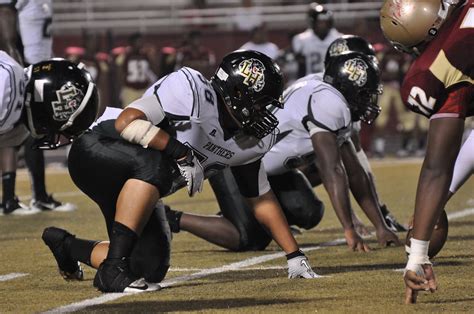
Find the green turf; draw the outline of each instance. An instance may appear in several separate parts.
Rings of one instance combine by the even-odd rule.
[[[403,306],[403,285],[401,273],[393,270],[404,266],[405,258],[402,248],[379,249],[374,238],[367,240],[374,250],[366,254],[349,252],[345,245],[321,248],[307,253],[316,272],[327,277],[314,280],[286,280],[286,270],[278,268],[287,265],[283,257],[254,266],[266,269],[244,269],[225,272],[185,282],[157,292],[128,296],[100,305],[87,308],[81,312],[121,312],[206,311],[247,312],[353,312],[357,313],[414,312],[474,312],[473,278],[474,254],[474,215],[450,222],[450,234],[446,246],[435,260],[440,289],[437,293],[420,295],[418,304],[413,306]],[[91,286],[95,271],[86,267],[85,282],[66,282],[57,274],[54,260],[40,238],[43,228],[52,225],[65,228],[82,237],[104,239],[106,234],[100,211],[84,195],[68,195],[60,199],[76,203],[80,208],[72,213],[43,213],[28,217],[0,217],[0,276],[9,273],[28,273],[28,276],[0,283],[0,313],[28,313],[44,311],[102,295]],[[414,198],[420,163],[399,164],[394,162],[374,162],[373,167],[381,197],[400,221],[406,222],[413,210]],[[217,267],[257,256],[279,252],[278,248],[273,242],[265,252],[230,253],[183,232],[174,236],[172,247],[172,267],[200,269]],[[307,231],[296,237],[302,247],[316,246],[323,242],[341,238],[343,234],[324,190],[318,187],[316,191],[326,205],[325,218],[315,230]],[[203,193],[191,200],[182,191],[166,200],[176,208],[197,213],[214,213],[218,211],[210,188],[207,184]],[[56,193],[77,191],[67,174],[60,171],[51,171],[48,177],[49,190]],[[470,180],[452,200],[448,207],[448,213],[474,206],[471,199],[474,183]],[[20,173],[18,177],[18,195],[29,195],[29,188],[26,174]],[[189,274],[193,271],[179,272],[170,271],[167,278]],[[359,216],[368,221],[358,209]]]

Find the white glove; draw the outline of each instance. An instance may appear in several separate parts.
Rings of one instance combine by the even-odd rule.
[[[197,192],[201,192],[202,190],[204,178],[204,171],[202,166],[197,158],[194,154],[193,150],[191,148],[185,158],[176,161],[181,174],[185,179],[187,184],[187,188],[189,196],[194,196]]]
[[[312,269],[306,256],[298,256],[288,260],[288,278],[292,279],[293,278],[306,278],[308,279],[321,277],[315,273]]]

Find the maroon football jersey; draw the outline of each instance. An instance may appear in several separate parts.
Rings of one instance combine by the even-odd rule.
[[[413,111],[431,117],[436,114],[448,114],[452,116],[464,117],[472,114],[473,108],[468,108],[468,106],[474,107],[472,101],[474,93],[474,4],[474,0],[467,0],[463,6],[455,10],[442,27],[436,37],[431,41],[423,52],[412,64],[404,79],[401,91],[402,98],[407,107]],[[447,101],[449,93],[461,86],[467,86],[470,97],[463,97],[463,103],[454,106]],[[443,107],[449,105],[449,110]]]
[[[150,62],[145,54],[139,53],[129,53],[126,57],[123,66],[124,67],[125,79],[124,85],[131,88],[136,89],[145,89],[154,82],[151,78],[150,74],[152,73]]]

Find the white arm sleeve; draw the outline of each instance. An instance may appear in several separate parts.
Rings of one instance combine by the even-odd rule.
[[[459,153],[455,163],[452,181],[449,190],[450,192],[455,193],[465,182],[472,174],[474,171],[474,131],[471,131],[469,136],[462,146]]]
[[[160,123],[164,119],[165,115],[163,108],[161,104],[155,95],[151,95],[147,96],[143,96],[142,98],[136,100],[125,108],[133,108],[139,110],[144,113],[148,121],[155,125]]]
[[[197,84],[196,79],[188,68],[182,68],[181,70],[174,72],[158,81],[145,92],[144,96],[151,96],[155,97],[157,103],[168,116],[185,119],[189,119],[196,110],[195,110],[199,105],[199,96],[197,93]],[[154,113],[149,112],[151,118],[155,119],[161,115],[155,107]]]

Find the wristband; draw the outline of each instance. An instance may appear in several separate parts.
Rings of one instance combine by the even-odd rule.
[[[166,154],[176,160],[184,157],[187,155],[189,148],[185,145],[183,144],[173,137],[170,136],[167,144],[163,151]]]

